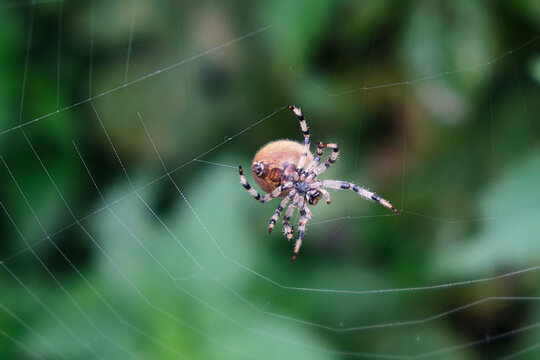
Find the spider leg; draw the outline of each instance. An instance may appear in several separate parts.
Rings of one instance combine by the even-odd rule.
[[[365,199],[371,200],[375,201],[384,206],[394,211],[397,216],[399,214],[398,210],[385,199],[374,193],[353,183],[348,182],[344,181],[332,180],[323,180],[315,183],[313,187],[323,187],[335,189],[345,189],[343,190],[349,189],[355,192]]]
[[[302,170],[305,164],[309,150],[310,146],[310,133],[304,116],[300,108],[298,108],[293,105],[288,105],[287,107],[292,110],[299,120],[300,124],[301,130],[304,136],[304,143],[301,155],[297,165],[297,170],[298,174],[302,173]]]
[[[289,181],[289,182],[284,183],[279,186],[270,193],[263,196],[250,186],[245,177],[243,173],[242,166],[239,166],[239,170],[240,180],[243,187],[259,202],[264,203],[269,201],[277,197],[285,190],[293,186],[293,183]]]
[[[281,202],[277,208],[270,221],[268,230],[270,234],[271,233],[281,213],[287,206],[287,205],[292,198],[295,193],[295,189],[292,189],[289,193]]]
[[[320,188],[316,189],[319,191],[325,196],[326,202],[328,205],[331,204],[332,200],[330,195],[328,191],[324,189]]]
[[[293,255],[291,261],[295,260],[302,244],[302,241],[307,223],[311,220],[312,215],[311,211],[305,203],[300,207],[300,214],[301,216],[299,221],[298,236],[295,245]]]
[[[334,143],[330,143],[324,144],[320,142],[318,144],[318,149],[317,154],[319,154],[319,149],[324,147],[332,149],[332,152],[326,161],[313,170],[309,175],[307,181],[311,180],[325,171],[333,164],[336,162],[339,156],[339,148],[338,144]],[[321,153],[322,156],[322,150]]]
[[[315,168],[320,161],[323,153],[324,145],[322,142],[318,141],[317,144],[317,150],[316,155],[312,161],[307,165],[304,171],[306,175]]]
[[[294,232],[294,228],[290,224],[290,220],[293,214],[295,209],[296,209],[301,198],[299,194],[295,194],[291,204],[290,204],[285,213],[283,219],[283,223],[284,231],[286,238],[290,241],[293,237]]]

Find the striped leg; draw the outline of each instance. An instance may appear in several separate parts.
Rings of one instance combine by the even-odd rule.
[[[242,166],[239,166],[239,170],[240,180],[243,187],[259,202],[264,203],[269,201],[277,197],[285,190],[293,186],[293,182],[287,182],[279,186],[274,190],[270,193],[263,196],[250,186],[245,177],[243,173]]]
[[[302,244],[302,240],[305,233],[306,224],[309,222],[312,216],[312,212],[309,209],[304,202],[303,207],[300,207],[300,214],[301,216],[299,222],[298,232],[298,236],[295,245],[292,258],[291,261],[295,260],[298,254],[300,248]]]
[[[298,118],[300,123],[301,130],[304,136],[304,143],[301,156],[298,162],[297,167],[297,172],[300,174],[303,170],[306,161],[310,146],[310,133],[304,116],[300,108],[298,108],[293,105],[286,106],[291,109]]]
[[[293,214],[295,209],[297,208],[300,197],[297,193],[293,198],[292,202],[287,209],[284,215],[283,220],[284,233],[286,237],[289,241],[293,238],[294,230],[294,226],[293,228],[290,224],[290,220]]]
[[[375,201],[384,206],[394,211],[398,215],[399,213],[397,209],[386,200],[378,195],[372,192],[353,183],[348,182],[344,181],[332,180],[324,180],[316,183],[317,185],[328,188],[337,189],[349,189],[355,192],[365,199],[371,200]]]
[[[320,161],[323,153],[324,145],[322,142],[318,141],[317,144],[317,151],[316,155],[312,161],[307,165],[305,169],[305,173],[308,173],[314,169]]]
[[[331,204],[332,200],[330,195],[329,192],[321,188],[319,188],[318,191],[319,191],[325,196],[326,202],[328,205]]]
[[[321,164],[314,170],[309,174],[308,180],[310,180],[327,170],[330,166],[336,162],[339,156],[339,148],[338,144],[334,143],[323,144],[319,142],[318,145],[318,149],[317,154],[319,154],[319,148],[325,148],[323,147],[331,148],[332,152],[326,161],[322,164]],[[322,151],[321,154],[322,156]]]
[[[292,198],[296,191],[293,188],[289,193],[281,202],[277,208],[270,221],[268,230],[270,234],[271,233],[281,213],[287,206],[287,205]]]
[[[324,196],[326,198],[326,202],[328,205],[332,202],[329,192],[320,187],[317,187],[317,183],[315,183],[316,189],[315,191],[310,191],[307,198],[309,205],[317,205],[320,199]]]

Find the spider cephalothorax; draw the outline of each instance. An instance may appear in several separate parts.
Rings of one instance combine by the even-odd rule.
[[[251,169],[255,180],[258,184],[267,194],[263,196],[251,187],[245,178],[241,165],[239,169],[240,179],[243,186],[256,200],[263,203],[278,197],[284,197],[270,220],[268,229],[271,233],[281,213],[286,209],[283,219],[285,235],[289,241],[293,238],[294,227],[289,224],[295,209],[299,209],[300,217],[298,228],[298,235],[292,259],[295,260],[300,248],[305,231],[306,224],[311,220],[312,213],[307,204],[316,205],[321,198],[325,196],[327,204],[331,204],[331,197],[325,188],[338,189],[350,189],[366,199],[375,201],[386,207],[392,209],[397,215],[398,212],[389,202],[376,194],[353,183],[336,180],[318,180],[317,176],[329,168],[339,158],[339,148],[337,144],[318,142],[316,157],[310,153],[310,134],[304,116],[299,108],[292,105],[287,105],[300,120],[300,125],[304,138],[303,144],[289,140],[281,140],[270,142],[260,149],[254,157]],[[332,152],[326,161],[320,163],[324,148],[330,148]]]

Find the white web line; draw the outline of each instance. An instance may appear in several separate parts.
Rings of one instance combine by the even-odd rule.
[[[180,290],[186,294],[192,297],[198,302],[239,327],[247,331],[266,336],[285,342],[324,353],[336,355],[345,355],[353,357],[366,358],[395,359],[411,359],[409,360],[429,358],[440,354],[447,353],[485,343],[494,341],[527,331],[540,327],[540,323],[537,323],[495,335],[485,339],[468,342],[416,355],[409,356],[375,353],[335,351],[310,345],[265,332],[251,329],[243,325],[223,312],[190,293],[181,287],[177,285]],[[449,315],[456,312],[490,301],[499,300],[530,300],[539,301],[540,297],[491,297],[441,313],[425,319],[392,323],[374,325],[341,329],[325,326],[319,324],[260,310],[259,312],[282,319],[327,330],[338,332],[369,330],[402,326],[417,325],[423,324]],[[536,349],[540,344],[523,350],[504,359],[510,358]]]
[[[175,187],[192,212],[195,217],[209,237],[216,248],[222,255],[226,259],[257,276],[276,286],[283,289],[327,293],[355,294],[360,295],[365,294],[384,293],[421,291],[430,290],[468,285],[491,281],[498,279],[515,276],[528,272],[540,269],[540,265],[535,266],[491,277],[461,281],[429,286],[408,287],[389,289],[361,290],[327,289],[290,286],[284,285],[265,276],[248,267],[227,255],[219,245],[204,223],[198,215],[182,192],[180,190],[170,175],[179,168],[172,171],[167,170],[148,132],[146,132],[165,170],[165,174],[158,178],[169,177]],[[134,186],[103,124],[99,115],[94,106],[94,110],[101,126],[104,131],[109,142],[131,186]],[[218,146],[216,146],[191,161],[197,160],[200,157],[213,150]],[[188,251],[190,256],[197,264],[200,268],[205,269],[195,259]],[[172,236],[175,236],[166,226],[160,219],[162,224]],[[135,194],[140,197],[137,190],[133,190]],[[474,221],[487,220],[485,219],[474,219]],[[259,123],[275,113],[257,122]],[[236,134],[235,137],[241,134],[245,130]],[[176,240],[183,248],[183,245],[176,239]],[[229,140],[225,140],[222,144]],[[145,201],[145,205],[149,208]],[[153,212],[154,216],[158,216]]]
[[[518,88],[524,114],[525,121],[527,125],[529,134],[534,134],[532,124],[530,120],[528,111],[525,103],[525,99],[522,88],[521,83],[519,79],[518,72],[514,57],[512,55],[511,59],[513,70]],[[505,35],[508,35],[508,31],[506,25],[502,24],[502,29]],[[496,8],[499,13],[501,12],[500,6],[498,4]],[[508,53],[512,54],[517,50],[513,49],[508,52]],[[535,39],[538,39],[540,36],[539,34]],[[531,140],[532,142],[532,137]]]
[[[227,347],[216,340],[211,338],[204,334],[198,329],[186,323],[182,320],[177,318],[173,315],[152,304],[127,276],[114,262],[101,247],[100,250],[130,284],[135,289],[137,293],[146,303],[160,312],[175,320],[204,336],[210,338],[208,339],[226,348]],[[203,271],[211,276],[222,285],[227,288],[229,288],[218,279],[213,277],[184,246],[182,243],[163,222],[157,215],[155,212],[136,190],[135,193],[147,208],[168,232],[174,237],[176,241],[195,263]],[[122,169],[132,188],[134,188],[134,186],[108,134],[103,124],[100,116],[93,104],[91,103],[99,123],[103,130],[119,162]],[[80,158],[84,165],[85,169],[88,169],[78,149],[76,148]],[[136,239],[149,253],[149,250],[136,238]],[[97,188],[96,182],[92,180],[96,188]],[[152,258],[159,263],[153,255]],[[163,265],[159,266],[164,269]],[[88,170],[89,176],[91,172]],[[115,218],[119,219],[116,215]]]
[[[486,278],[474,279],[443,284],[414,287],[408,287],[388,289],[370,290],[323,289],[288,286],[274,281],[248,268],[225,255],[224,256],[228,259],[265,280],[283,289],[304,291],[342,293],[347,294],[359,294],[398,292],[417,291],[431,290],[435,289],[462,286],[495,280],[507,277],[515,276],[540,269],[540,265],[526,268],[520,270]],[[193,162],[198,161],[204,156],[264,121],[268,119],[284,108],[278,108],[273,112],[232,136],[227,138],[215,146],[204,152],[195,158],[181,165],[150,182],[136,189],[100,208],[90,214],[80,218],[78,221],[83,221],[110,207],[149,186],[165,178]],[[490,221],[494,218],[485,218],[458,220],[449,220],[425,215],[407,210],[403,210],[403,213],[409,213],[416,216],[419,216],[438,221],[454,224],[475,221]],[[312,223],[314,224],[347,219],[355,219],[369,217],[382,217],[390,215],[372,215],[355,217],[349,216]],[[25,248],[14,254],[1,260],[3,262],[7,262],[29,249]],[[54,236],[77,224],[76,221],[49,235]],[[47,239],[42,239],[30,246],[34,246]]]
[[[376,218],[391,217],[395,218],[395,214],[384,214],[382,215],[373,215],[351,216],[344,216],[330,219],[312,222],[310,222],[310,226],[324,224],[338,221],[355,220],[361,219]]]
[[[110,342],[115,346],[129,354],[130,352],[113,340],[108,338],[100,328],[95,323],[87,313],[83,309],[80,305],[67,290],[34,250],[30,249],[33,256],[40,264],[54,281],[70,301],[77,309],[86,320],[97,332],[101,337]],[[55,249],[77,274],[79,274],[89,285],[89,283],[79,270],[49,236],[23,191],[4,159],[0,155],[0,158],[22,197],[27,205],[38,225],[49,241]],[[6,214],[19,235],[28,246],[29,244],[25,236],[24,236],[15,222],[8,212],[4,205],[0,201],[0,205]],[[29,139],[24,135],[27,140]],[[133,353],[132,356],[136,357]]]
[[[119,90],[120,89],[151,77],[191,61],[251,36],[268,29],[272,26],[267,26],[206,51],[174,64],[107,91],[63,108],[25,123],[0,132],[1,135],[46,118],[63,111],[74,108],[84,103]],[[362,88],[361,90],[367,90],[384,87],[407,85],[454,73],[464,71],[481,66],[490,65],[515,52],[531,44],[539,39],[540,35],[538,35],[520,45],[514,49],[509,51],[490,61],[456,70],[452,72],[446,72],[418,79],[412,81],[400,82]],[[191,160],[179,166],[171,171],[171,174],[194,161],[202,161],[199,159],[227,142],[247,131],[273,115],[278,111],[274,111],[273,113],[249,126],[232,137],[226,139],[210,149]],[[475,221],[495,220],[492,218],[469,219],[459,220],[450,220],[431,216],[408,210],[403,210],[411,214],[427,218],[452,224]],[[140,190],[166,177],[169,174],[166,174],[137,189]],[[80,219],[83,220],[105,209],[101,208],[86,216]],[[133,194],[132,192],[110,204],[110,206]],[[57,231],[59,233],[76,224],[73,223]],[[6,261],[19,254],[19,252],[3,260]],[[22,106],[21,108],[21,120],[22,118]],[[352,217],[344,217],[348,219]],[[336,220],[342,219],[338,217]]]
[[[300,78],[319,90],[321,92],[329,97],[336,97],[350,94],[358,92],[378,89],[392,87],[410,85],[447,76],[491,65],[516,52],[530,45],[540,39],[540,34],[539,34],[518,46],[490,60],[450,71],[446,71],[426,76],[412,80],[403,81],[383,84],[367,86],[364,86],[340,92],[332,93],[324,89],[303,76],[297,73],[291,68],[288,69]]]
[[[0,262],[0,266],[1,266],[15,279],[35,301],[60,324],[60,326],[66,330],[74,339],[78,343],[84,348],[86,348],[90,353],[94,354],[98,359],[103,357],[94,351],[89,345],[89,343],[83,341],[57,314],[48,306],[14,273],[4,264]]]
[[[131,86],[142,81],[156,76],[160,74],[197,59],[243,40],[257,34],[270,29],[273,25],[268,25],[215,47],[163,68],[113,88],[75,103],[34,119],[2,131],[0,131],[0,135],[2,135],[37,122],[70,109],[76,108],[81,105],[118,91],[129,86]]]
[[[540,265],[527,268],[487,278],[474,279],[443,284],[415,287],[408,287],[388,289],[368,290],[323,289],[288,286],[274,281],[248,268],[225,255],[224,256],[228,259],[265,280],[283,289],[291,290],[353,294],[385,293],[392,292],[420,291],[451,287],[464,286],[518,275],[540,269]],[[78,221],[83,221],[123,200],[160,180],[165,178],[193,162],[198,161],[204,156],[264,121],[268,119],[284,108],[278,108],[273,112],[237,133],[233,137],[228,137],[223,141],[191,160],[181,165],[150,182],[136,189],[100,208],[90,214],[79,219]],[[475,221],[486,221],[495,220],[492,218],[485,218],[458,220],[449,220],[425,215],[407,210],[403,210],[403,212],[422,217],[451,224],[461,223]],[[372,215],[355,217],[349,216],[312,223],[316,224],[347,219],[355,219],[369,217],[383,217],[389,215]],[[12,259],[28,249],[26,248],[8,257],[2,259],[2,262],[6,262]],[[58,234],[75,225],[78,222],[73,222],[54,233],[49,236]],[[47,239],[42,239],[30,246],[34,246]]]
[[[175,283],[180,280],[186,280],[186,277],[178,277],[173,275],[154,255],[144,244],[110,207],[111,206],[107,206],[107,209],[129,234],[145,251],[152,259],[165,273]],[[167,317],[188,327],[192,330],[206,337],[201,330],[193,326],[178,318],[169,312],[154,304],[141,292],[133,285],[133,286],[137,293],[147,305],[166,316]],[[106,204],[106,201],[104,197],[79,150],[75,143],[73,142],[74,147],[85,169],[104,204]],[[208,339],[231,351],[238,352],[238,351],[222,344],[212,338]],[[140,197],[141,200],[147,205],[145,201]]]
[[[355,154],[353,164],[353,168],[355,172],[358,168],[359,150],[361,147],[360,143],[362,131],[364,120],[364,116],[366,101],[366,92],[364,92],[361,99],[360,104],[359,120],[356,128],[357,130],[355,146]],[[375,48],[376,40],[379,27],[377,26],[372,37],[367,64],[365,71],[364,85],[368,83],[372,61],[373,56]]]
[[[169,172],[160,176],[144,185],[141,186],[111,202],[109,204],[97,209],[91,213],[78,219],[81,222],[88,219],[106,209],[120,202],[154,184],[161,180],[165,179],[169,175],[171,175],[188,165],[194,162],[202,162],[212,164],[216,164],[218,163],[207,162],[199,159],[246,132],[247,131],[272,117],[286,107],[280,107],[282,108],[277,108],[270,114],[266,116],[240,131],[231,137],[227,137],[221,142],[200,154],[197,157],[178,166]],[[50,234],[51,237],[59,234],[76,225],[75,221]],[[28,248],[24,248],[10,256],[2,259],[0,261],[6,262],[14,258],[28,250]],[[35,242],[30,246],[35,246],[47,239],[43,238]],[[234,167],[236,172],[238,167]],[[220,165],[224,167],[229,165]]]
[[[530,352],[540,348],[540,343],[537,343],[537,344],[530,346],[507,356],[499,358],[499,360],[505,360],[512,359]]]
[[[489,116],[491,135],[491,153],[492,167],[492,171],[495,171],[495,145],[494,122],[493,105],[492,82],[492,68],[491,64],[488,68],[489,92],[489,97],[490,111]]]
[[[175,280],[182,279],[181,277],[175,277],[153,254],[141,241],[122,220],[118,216],[115,211],[113,211],[110,205],[107,205],[106,201],[103,195],[90,171],[79,150],[74,141],[73,145],[78,155],[96,190],[102,201],[106,206],[105,207],[122,226],[137,242],[147,253],[162,269],[171,279]]]
[[[490,336],[481,340],[472,341],[465,343],[457,345],[434,351],[433,351],[414,358],[420,359],[430,357],[441,354],[470,347],[484,343],[495,341],[500,339],[524,332],[526,331],[535,329],[540,327],[540,323],[535,323],[528,326],[523,327],[513,330],[497,334],[498,335]]]
[[[295,71],[292,67],[289,67],[289,71],[291,72],[304,81],[308,83],[316,89],[323,93],[325,95],[329,97],[333,96],[317,84],[315,83],[311,80],[305,77],[299,73]]]
[[[139,328],[123,318],[120,314],[104,297],[66,256],[55,246],[59,252],[63,257],[67,261],[77,274],[104,305],[119,321],[135,332],[141,335],[154,343],[175,354],[182,358],[186,358],[186,356],[176,350],[145,331]],[[127,283],[135,289],[138,294],[142,295],[142,293],[114,262],[81,223],[80,223],[57,186],[35,149],[25,134],[23,128],[21,130],[28,144],[56,191],[58,195],[63,202],[69,212],[75,220],[78,226],[107,259],[119,272],[123,276]],[[132,356],[137,357],[134,353]],[[182,321],[181,323],[185,325]]]
[[[223,167],[230,168],[234,169],[235,171],[239,168],[236,166],[230,165],[218,163],[216,162],[208,161],[197,159],[194,160],[194,161],[211,165],[219,166]]]
[[[58,110],[60,106],[60,86],[61,64],[61,60],[62,38],[62,34],[63,12],[63,1],[59,1],[58,18],[58,29],[57,52],[57,87],[56,85],[57,91],[57,99],[56,106]]]
[[[512,61],[512,64],[515,75],[516,82],[519,90],[520,98],[522,102],[522,104],[525,120],[526,123],[529,131],[527,132],[530,134],[534,134],[533,128],[529,115],[525,101],[525,99],[522,88],[521,83],[519,79],[518,72],[514,57],[511,57]]]
[[[89,89],[89,98],[92,98],[92,89],[93,67],[93,60],[94,44],[95,22],[95,0],[90,0],[90,31],[89,62],[89,79],[88,83]]]
[[[140,195],[136,193],[138,197],[166,231],[173,237],[176,242],[195,264],[199,268],[219,285],[228,291],[236,297],[245,303],[254,310],[261,312],[256,306],[227,285],[221,280],[206,269],[181,242],[178,238]],[[154,143],[149,134],[140,114],[139,115],[141,122],[168,177],[175,187],[203,228],[211,238],[214,244],[224,257],[229,258],[219,246],[198,215],[185,196],[174,181],[167,170],[165,165]],[[183,288],[172,278],[176,282],[176,286],[203,305],[211,309],[241,328],[254,334],[275,338],[287,342],[291,341],[285,338],[247,327],[211,306]],[[120,157],[109,136],[97,111],[94,107],[97,118],[114,153],[126,177],[133,188],[135,188]],[[89,175],[93,178],[77,148],[77,151]],[[151,256],[154,261],[159,262],[154,256]],[[301,346],[301,343],[292,342]],[[160,264],[161,269],[166,268]],[[96,183],[92,180],[95,186],[97,187]],[[166,274],[170,274],[167,270]]]
[[[286,290],[293,290],[350,294],[373,294],[397,292],[422,291],[474,284],[522,274],[531,271],[539,270],[540,265],[521,270],[487,278],[437,285],[432,286],[374,290],[362,290],[358,291],[306,288],[286,286],[272,280],[229,257],[221,248],[216,240],[189,201],[181,191],[170,175],[191,162],[199,162],[219,166],[235,168],[234,166],[216,163],[199,159],[199,158],[216,149],[252,127],[274,115],[277,111],[260,121],[254,124],[195,158],[171,171],[167,169],[142,119],[139,115],[142,124],[161,162],[166,174],[138,189],[135,188],[104,126],[92,100],[105,95],[174,67],[200,57],[203,53],[128,83],[127,79],[130,49],[128,52],[124,85],[107,91],[92,97],[91,90],[92,68],[92,55],[90,55],[90,91],[89,98],[85,100],[61,109],[26,123],[22,123],[23,104],[31,39],[31,30],[27,48],[20,113],[19,126],[2,131],[0,135],[16,129],[20,129],[28,144],[63,202],[74,219],[72,224],[53,234],[48,235],[19,186],[6,163],[4,163],[12,178],[45,234],[45,238],[53,243],[50,237],[74,225],[78,225],[118,271],[122,274],[125,280],[129,283],[148,305],[164,314],[169,314],[152,304],[134,285],[92,237],[81,224],[81,220],[106,209],[113,215],[126,230],[147,252],[158,264],[173,281],[177,282],[180,278],[174,277],[142,243],[123,221],[116,214],[110,206],[135,193],[161,224],[167,232],[169,232],[200,268],[213,279],[256,311],[295,322],[339,332],[368,330],[378,328],[421,324],[444,317],[456,312],[491,301],[538,301],[538,297],[490,297],[419,320],[412,320],[401,322],[360,326],[345,328],[335,328],[285,316],[263,310],[230,288],[209,272],[184,247],[179,240],[138,193],[139,190],[148,186],[163,178],[168,177],[203,229],[224,258],[238,266],[279,287]],[[131,186],[133,191],[111,203],[107,204],[74,142],[73,144],[78,154],[105,206],[90,215],[80,219],[74,214],[57,186],[22,128],[27,125],[53,115],[59,112],[73,108],[85,102],[90,102],[113,150]],[[178,285],[175,285],[181,290],[201,304],[248,331],[317,350],[323,352],[361,357],[369,357],[395,359],[417,359],[435,356],[439,354],[495,340],[525,331],[537,328],[540,324],[534,324],[493,336],[487,339],[470,342],[414,356],[402,356],[348,352],[330,351],[295,342],[278,336],[248,328],[225,313],[200,299]],[[452,71],[438,74],[412,81],[353,89],[343,93],[329,94],[329,96],[337,96],[356,91],[392,86],[407,85],[441,76],[449,75],[481,66],[489,65],[537,40],[540,36],[537,36],[515,49],[510,51],[491,61]],[[452,224],[473,221],[493,220],[493,218],[461,220],[449,220],[433,217],[410,211],[404,210],[410,214]],[[33,293],[7,268],[6,261],[14,257],[12,256],[0,261],[0,265],[6,269],[27,291],[30,295],[38,300],[37,296]],[[23,344],[0,329],[1,334],[31,353],[34,353]],[[535,349],[540,345],[535,345],[504,358],[510,358]],[[363,216],[361,217],[346,217],[327,220],[318,223],[348,219],[355,219],[376,216]],[[4,206],[0,203],[5,213],[21,236],[22,234]],[[242,39],[238,38],[230,42],[219,46],[206,52],[211,52]],[[184,357],[165,344],[158,343],[159,345]],[[121,318],[117,312],[110,308],[120,321],[126,324],[127,322]],[[28,249],[35,254],[31,247],[36,245],[31,245],[24,239]],[[244,36],[244,38],[267,29],[264,28]],[[130,34],[129,49],[131,48],[133,25]],[[34,1],[30,4],[43,3],[47,1]],[[191,330],[197,332],[197,329],[185,324]],[[91,33],[93,39],[93,19],[91,25]],[[58,73],[60,65],[60,56],[58,56]],[[103,297],[97,292],[98,297],[104,301]],[[174,320],[184,322],[175,317]],[[60,53],[60,39],[58,52]],[[82,278],[91,286],[84,277]],[[58,316],[52,316],[58,320]],[[404,150],[406,143],[404,139]],[[405,162],[402,167],[405,169]],[[48,309],[45,304],[44,309]],[[378,217],[387,215],[378,215]],[[47,271],[51,271],[45,267]]]
[[[9,340],[16,344],[23,349],[28,353],[32,355],[36,358],[42,359],[45,360],[45,358],[35,352],[23,343],[10,335],[2,329],[0,329],[0,334]]]
[[[449,224],[458,224],[472,222],[478,222],[493,221],[498,219],[494,217],[477,218],[467,219],[458,219],[460,220],[442,218],[438,217],[430,216],[420,213],[404,209],[403,208],[401,213],[408,213],[417,216],[432,220]]]
[[[404,197],[405,191],[406,165],[407,143],[407,136],[409,117],[409,112],[408,114],[409,106],[409,97],[410,87],[408,86],[406,87],[405,110],[404,128],[403,131],[404,132],[403,139],[403,152],[402,173],[401,196],[401,202],[400,213],[403,213],[405,206],[405,201]]]
[[[0,10],[11,9],[23,7],[30,6],[34,7],[34,5],[38,5],[50,3],[58,2],[62,3],[65,0],[30,0],[26,1],[16,1],[0,4]]]
[[[181,4],[180,2],[174,2],[176,10],[176,23],[177,31],[179,35],[179,49],[181,54],[185,54],[184,37],[182,36],[181,27],[181,23],[180,14],[182,13]],[[190,104],[190,101],[187,83],[188,81],[186,67],[184,67],[183,70],[184,84],[184,88],[186,100],[186,103]]]
[[[216,47],[164,68],[151,73],[125,84],[109,90],[97,95],[58,110],[14,127],[0,132],[0,135],[41,120],[63,111],[73,108],[97,98],[114,92],[120,89],[161,73],[210,53],[248,37],[268,29],[272,26],[269,25]],[[490,65],[515,52],[529,45],[539,39],[540,34],[515,48],[493,59],[493,60],[452,71],[449,71],[410,81],[393,83],[367,87],[363,87],[356,90],[368,90],[383,87],[406,85],[428,80],[437,77],[451,74],[476,68],[481,66]],[[454,224],[464,222],[474,221],[493,220],[493,218],[481,219],[450,220],[429,216],[411,211],[407,211],[411,214],[449,223]],[[198,159],[234,138],[227,138],[227,139],[196,158],[182,165],[171,171],[172,173],[193,161],[202,161]],[[240,132],[234,136],[237,136],[254,126],[258,125],[259,121]],[[167,176],[163,176],[140,188],[145,187]],[[21,107],[21,120],[22,118],[22,105]],[[104,209],[97,209],[98,212]],[[64,228],[59,231],[66,230]],[[74,223],[68,226],[74,225]]]
[[[29,59],[32,40],[33,31],[35,16],[35,7],[32,7],[31,10],[28,30],[26,52],[24,65],[23,76],[20,105],[19,118],[19,126],[21,125],[23,116],[24,100],[25,97],[26,83],[28,72]]]
[[[24,328],[30,332],[44,344],[50,349],[54,351],[60,358],[67,359],[56,347],[42,336],[32,327],[24,321],[14,313],[1,302],[0,303],[0,308],[5,312],[11,316],[17,323],[21,324]],[[3,208],[3,205],[0,201],[0,204]]]
[[[90,240],[107,259],[113,265],[126,281],[142,299],[147,304],[169,318],[176,321],[180,324],[185,326],[221,346],[220,342],[209,337],[196,328],[171,314],[152,304],[144,295],[141,291],[118,266],[103,249],[86,229],[78,220],[50,175],[28,139],[29,144],[52,184],[68,210],[76,220],[77,224]],[[86,278],[68,259],[63,253],[60,254],[68,261],[73,268],[100,300],[111,312],[118,320],[134,331],[145,337],[156,344],[174,353],[182,358],[187,358],[183,354],[141,329],[124,319],[118,312]],[[132,354],[133,358],[138,356]],[[57,248],[59,252],[61,251]]]
[[[257,306],[228,286],[206,269],[189,251],[139,194],[136,194],[153,215],[202,271],[208,275],[221,286],[230,292],[257,312],[285,320],[312,326],[336,332],[346,332],[368,330],[372,329],[423,324],[490,301],[500,300],[521,300],[538,301],[540,297],[488,297],[481,300],[422,319],[399,322],[341,328],[332,327],[287,316],[267,311]],[[444,352],[448,352],[472,346],[536,328],[539,324],[529,326],[493,336],[489,340],[485,339],[466,343],[415,356],[406,357],[382,354],[346,353],[347,355],[359,357],[377,357],[390,359],[394,358],[413,359],[427,358]],[[243,329],[252,333],[266,336],[323,352],[341,354],[341,352],[335,352],[282,338],[278,336],[247,327],[188,291],[176,283],[176,286],[183,292],[193,298],[199,303]],[[228,256],[221,248],[200,217],[170,175],[167,175],[179,194],[186,203],[197,220],[224,258],[252,272],[252,270]],[[133,187],[133,184],[122,161],[107,132],[99,115],[94,107],[98,120],[117,159],[126,177]],[[154,149],[165,172],[169,174],[156,146],[149,133],[140,114],[139,115],[140,121]],[[89,175],[93,178],[77,148],[76,149]],[[153,255],[153,261],[159,262]],[[161,269],[165,269],[164,265],[160,265]],[[97,186],[93,180],[94,185],[97,190]],[[176,280],[171,276],[172,281]]]
[[[539,325],[535,324],[491,337],[492,338],[467,343],[443,349],[437,351],[414,356],[400,356],[377,354],[370,354],[354,352],[336,352],[314,347],[308,345],[302,344],[269,334],[247,328],[222,312],[216,309],[199,299],[200,303],[208,307],[222,315],[248,331],[258,333],[262,335],[272,337],[282,341],[285,341],[317,350],[323,352],[327,352],[335,354],[340,354],[359,357],[374,357],[391,359],[395,358],[404,359],[416,359],[430,357],[442,353],[456,350],[504,337],[535,328]],[[537,298],[501,297],[490,297],[465,306],[460,307],[422,320],[415,320],[398,323],[383,324],[358,327],[354,327],[342,329],[333,328],[314,323],[306,322],[302,320],[291,318],[278,314],[263,311],[255,307],[249,302],[250,306],[261,312],[278,317],[310,325],[337,331],[355,331],[374,328],[402,326],[407,325],[424,323],[447,315],[488,301],[499,300],[538,300]],[[194,209],[190,207],[192,211],[199,221],[205,230],[211,237],[215,244],[225,257],[234,262],[236,262],[224,254],[215,241],[196,213]],[[490,281],[498,277],[485,278],[481,281]],[[178,285],[176,286],[191,296],[193,296]],[[246,299],[238,295],[242,300],[247,301]],[[474,282],[463,282],[460,284],[472,283]],[[189,205],[188,201],[184,196],[184,200]],[[115,149],[115,152],[121,164],[119,157]],[[418,290],[423,288],[414,288]],[[520,273],[519,271],[512,274]],[[287,288],[294,289],[289,287],[282,287]],[[122,166],[124,171],[126,169]],[[446,287],[450,285],[443,285]],[[109,209],[109,206],[105,207]]]
[[[50,238],[15,178],[4,159],[0,157],[11,177],[31,211],[46,237],[53,244],[55,248],[69,264],[77,274],[115,317],[122,323],[135,332],[145,337],[154,343],[182,358],[187,358],[185,355],[124,319],[118,312],[88,280],[70,260],[65,255]],[[135,290],[147,304],[168,317],[187,327],[194,332],[227,349],[231,349],[192,326],[150,303],[144,295],[115,263],[90,234],[80,222],[63,196],[38,154],[36,150],[25,133],[23,128],[19,128],[26,141],[57,193],[76,223],[92,242],[105,256],[124,278]],[[133,358],[139,357],[123,347],[111,338],[105,335],[95,324],[88,315],[74,299],[37,255],[33,250],[2,203],[0,204],[4,211],[21,237],[27,245],[34,256],[40,263],[75,306],[101,337],[115,346],[129,354]],[[0,265],[34,298],[41,304],[43,308],[53,316],[74,338],[78,342],[96,356],[102,359],[102,356],[97,353],[90,347],[88,343],[84,343],[80,337],[48,307],[10,270],[5,263],[1,261]],[[32,8],[32,12],[23,80],[23,88],[21,100],[21,117],[23,108],[24,92],[28,68],[28,64],[34,17],[35,8]]]
[[[26,83],[28,72],[29,57],[31,48],[31,43],[35,18],[35,7],[32,7],[31,12],[28,33],[22,86],[20,112],[20,121],[22,120],[22,116]],[[72,337],[80,344],[90,352],[101,358],[95,351],[88,346],[88,344],[84,343],[80,337],[48,307],[40,300],[39,301],[40,305],[59,322],[62,327],[69,332]],[[36,253],[31,249],[33,255],[56,283],[72,302],[91,324],[94,324],[91,320],[74,299],[70,296],[68,292]],[[2,267],[34,298],[38,301],[38,298],[5,264],[1,263]],[[0,202],[2,208],[20,236],[29,247],[29,244],[3,204]],[[17,186],[31,210],[37,220],[35,213],[24,195],[17,182],[15,182]],[[0,158],[14,181],[16,181],[2,156]],[[49,237],[38,219],[38,223],[48,239]],[[25,133],[21,130],[27,141]]]
[[[136,8],[137,3],[136,0],[132,0],[131,18],[128,45],[127,53],[126,58],[125,73],[124,80],[124,84],[127,84],[129,66],[131,54],[133,38],[134,28],[135,26]]]
[[[520,297],[498,296],[490,296],[440,313],[420,319],[410,320],[395,322],[391,322],[357,326],[341,327],[329,326],[309,321],[305,321],[297,318],[285,316],[275,313],[262,311],[270,315],[306,325],[340,333],[345,332],[358,332],[386,328],[391,328],[408,326],[421,325],[444,318],[449,316],[489,302],[518,301],[540,301],[540,297]],[[536,328],[539,324],[534,324]]]

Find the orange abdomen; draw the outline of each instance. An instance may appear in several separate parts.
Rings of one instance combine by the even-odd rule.
[[[296,171],[296,167],[302,153],[303,144],[290,140],[278,140],[266,144],[256,153],[251,166],[253,176],[259,186],[267,193],[271,192],[282,183],[284,179],[290,176]],[[305,165],[309,164],[313,160],[313,156],[308,150],[308,153]],[[280,196],[285,196],[287,192],[283,192]]]

